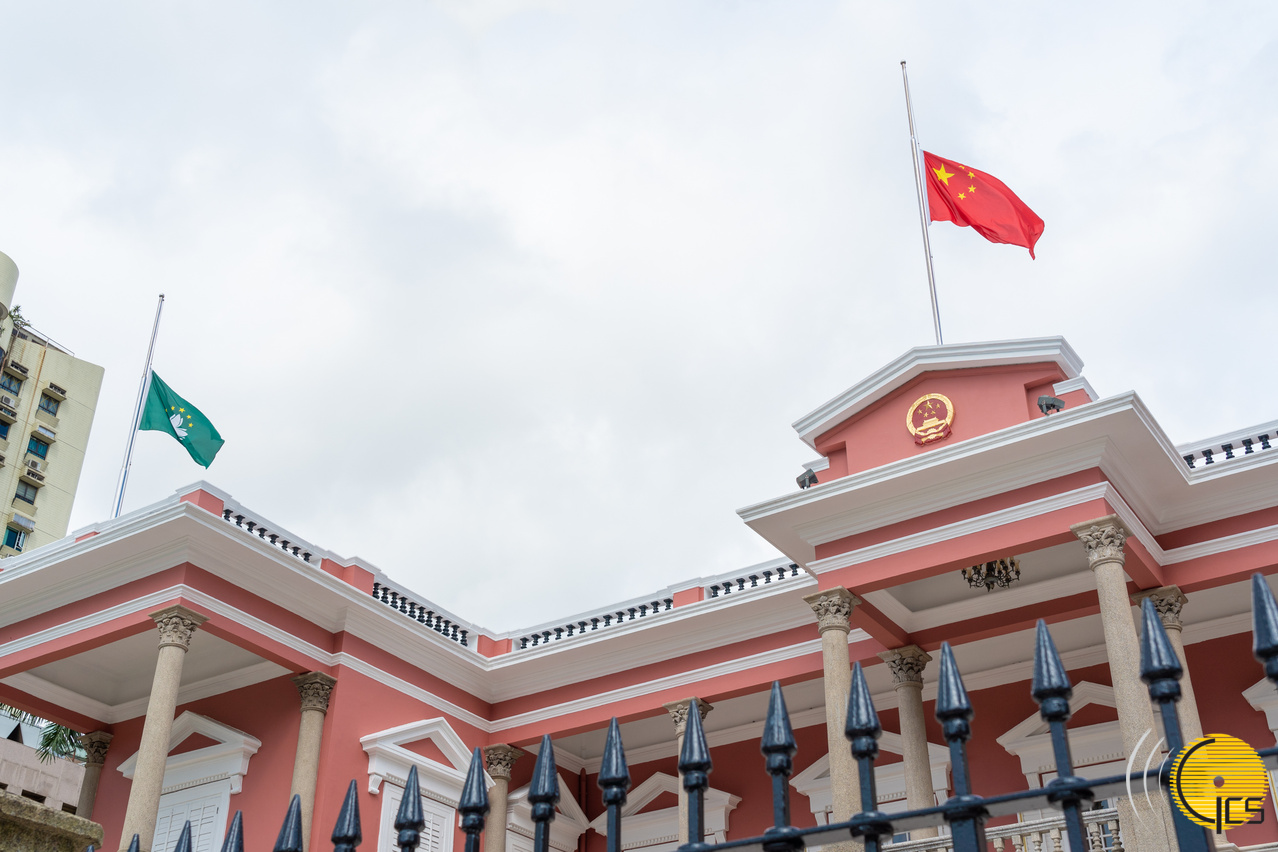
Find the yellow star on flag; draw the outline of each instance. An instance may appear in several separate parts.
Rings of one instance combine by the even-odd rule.
[[[939,180],[947,186],[949,178],[955,175],[946,171],[943,163],[942,165],[934,169],[933,170]]]

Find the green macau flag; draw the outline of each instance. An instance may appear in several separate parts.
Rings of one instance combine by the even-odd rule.
[[[149,389],[139,425],[139,431],[150,430],[165,432],[176,438],[197,463],[208,469],[224,442],[212,423],[196,408],[174,392],[152,370]]]

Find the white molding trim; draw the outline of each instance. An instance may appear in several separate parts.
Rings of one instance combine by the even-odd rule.
[[[558,812],[550,825],[549,843],[552,848],[564,852],[575,852],[579,837],[591,826],[588,818],[562,776],[557,775],[559,798],[557,805]],[[527,800],[532,788],[529,783],[508,795],[507,830],[531,839],[534,835],[534,824],[532,818],[532,804]]]
[[[165,765],[162,794],[224,779],[230,779],[230,794],[237,794],[241,791],[243,777],[248,771],[250,759],[263,745],[257,738],[204,716],[186,710],[173,722],[168,748],[169,752],[190,736],[198,734],[217,741],[216,745],[168,756]],[[118,766],[118,772],[132,781],[139,753],[135,752]]]
[[[677,841],[679,834],[679,807],[670,807],[642,813],[642,809],[663,793],[679,794],[679,778],[658,771],[631,790],[626,802],[622,807],[622,849],[650,847]],[[714,842],[725,842],[729,824],[729,814],[742,801],[739,797],[711,787],[705,791],[704,813],[706,838],[713,838]],[[589,828],[607,837],[607,811],[589,823]]]
[[[0,681],[69,710],[109,724],[113,724],[146,714],[149,698],[145,697],[115,705],[109,705],[47,681],[29,672],[24,672],[4,678]],[[289,674],[289,670],[269,661],[262,662],[183,686],[179,690],[177,701],[179,706],[204,698],[249,686]]]
[[[958,344],[914,347],[842,393],[791,424],[806,444],[815,448],[815,438],[902,385],[929,371],[970,369],[980,367],[1055,362],[1069,378],[1078,377],[1084,364],[1062,336],[969,344]]]
[[[699,684],[718,677],[789,660],[803,655],[821,652],[821,640],[817,638],[786,647],[778,648],[708,666],[634,684],[586,697],[495,720],[492,724],[492,733],[539,722],[633,698],[649,695],[664,690],[692,684]],[[863,641],[870,638],[863,630],[853,629],[849,635],[849,642]]]
[[[1096,401],[1101,398],[1092,387],[1086,378],[1080,375],[1079,376],[1056,383],[1053,387],[1054,393],[1061,396],[1077,390],[1083,390],[1088,396],[1090,401]]]
[[[1041,782],[1041,774],[1055,771],[1056,766],[1049,726],[1036,711],[995,740],[1008,752],[1020,759],[1022,771],[1032,784]],[[1069,738],[1075,766],[1086,766],[1122,760],[1128,756],[1123,746],[1119,721],[1112,721],[1070,729]],[[1094,704],[1117,709],[1113,687],[1085,681],[1076,685],[1069,703],[1072,716],[1085,706]]]
[[[808,568],[817,574],[849,567],[920,548],[937,544],[1025,520],[1098,499],[1106,501],[1127,527],[1132,537],[1148,550],[1160,565],[1165,553],[1152,534],[1109,482],[1101,482],[958,521],[809,563]],[[810,539],[811,543],[821,543],[826,535],[832,536],[829,541],[846,537],[846,530],[825,531],[821,539]]]
[[[439,717],[401,725],[361,737],[360,744],[368,758],[369,794],[378,795],[384,780],[402,787],[406,785],[410,767],[417,766],[422,795],[457,808],[472,754],[444,717]],[[448,762],[444,764],[408,750],[405,745],[427,739],[438,748]],[[486,788],[494,785],[492,779],[485,773]]]
[[[1275,743],[1278,743],[1278,691],[1267,678],[1262,678],[1250,687],[1243,691],[1242,695],[1254,709],[1264,713],[1267,727],[1275,734]]]
[[[936,527],[916,533],[811,562],[808,567],[818,574],[845,568],[996,528],[1094,500],[1105,499],[1112,490],[1108,483],[1097,483]],[[820,537],[803,536],[809,543],[816,544],[845,537],[843,530],[823,531]]]
[[[832,786],[828,752],[789,781],[790,785],[799,793],[808,798],[811,811],[819,824],[828,824],[833,809]],[[891,764],[875,766],[876,803],[881,804],[906,800],[905,764],[903,760]],[[947,798],[949,788],[950,766],[948,749],[928,742],[929,765],[934,800],[932,805]],[[896,741],[895,747],[883,749],[900,755],[900,734],[892,734]],[[884,738],[889,736],[885,731]],[[880,744],[885,744],[882,738]]]

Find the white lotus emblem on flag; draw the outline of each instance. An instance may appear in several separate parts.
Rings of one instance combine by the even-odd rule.
[[[183,427],[181,414],[174,413],[169,419],[179,439],[184,439],[187,435],[187,430]]]

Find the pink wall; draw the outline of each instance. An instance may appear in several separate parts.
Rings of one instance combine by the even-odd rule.
[[[178,706],[177,715],[189,710],[249,734],[263,741],[260,750],[251,758],[249,772],[244,777],[243,792],[230,798],[230,809],[244,809],[245,848],[270,848],[278,834],[287,806],[300,719],[298,692],[287,676],[242,689]],[[114,737],[107,755],[93,818],[105,828],[104,849],[118,848],[130,783],[118,770],[119,765],[137,752],[144,718],[140,717],[112,726]]]
[[[931,451],[936,448],[1002,429],[1042,415],[1036,405],[1037,396],[1052,383],[1066,378],[1059,366],[1054,363],[926,372],[818,437],[815,443],[818,451],[830,457],[831,464],[825,481]],[[922,445],[917,444],[906,426],[906,416],[914,402],[923,395],[932,393],[945,395],[955,407],[950,437]]]
[[[360,737],[402,725],[443,716],[469,749],[487,744],[487,735],[429,706],[414,700],[355,671],[339,666],[333,673],[339,679],[331,697],[319,770],[311,848],[319,848],[316,844],[327,841],[352,778],[356,780],[360,795],[359,803],[366,845],[375,848],[377,827],[382,805],[381,794],[374,796],[368,793],[368,759],[359,742]],[[457,829],[454,849],[461,849],[465,836]]]

